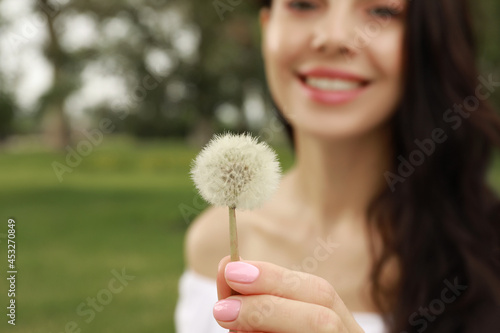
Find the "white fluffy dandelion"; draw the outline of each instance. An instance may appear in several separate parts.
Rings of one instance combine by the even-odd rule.
[[[235,261],[239,259],[237,240],[235,213],[236,208],[244,210],[257,208],[270,198],[279,183],[281,177],[279,164],[275,153],[267,144],[260,142],[249,134],[236,135],[228,133],[221,135],[216,135],[203,149],[194,161],[191,171],[192,178],[202,197],[212,205],[229,207],[231,260]]]
[[[277,187],[280,179],[280,167],[275,152],[266,144],[247,134],[237,135],[229,134],[216,135],[199,154],[195,160],[191,172],[192,178],[203,198],[210,203],[217,206],[227,206],[244,210],[258,208],[269,198]]]

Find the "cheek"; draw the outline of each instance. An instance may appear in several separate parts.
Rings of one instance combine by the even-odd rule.
[[[305,47],[306,40],[304,33],[300,34],[296,27],[291,27],[281,24],[279,28],[270,26],[265,37],[264,44],[264,60],[269,87],[276,102],[282,111],[286,113],[286,100],[288,83],[295,78],[295,71],[300,63],[300,57]],[[291,38],[292,35],[296,38]]]
[[[402,65],[403,43],[403,33],[398,30],[393,31],[389,31],[378,38],[375,45],[372,50],[374,59],[374,63],[376,63],[381,73],[388,78],[392,80],[395,84],[399,84],[402,76]]]
[[[395,29],[386,31],[374,40],[366,54],[369,56],[369,62],[373,68],[378,74],[373,89],[370,93],[369,98],[370,102],[363,101],[366,103],[368,112],[364,116],[365,120],[357,119],[362,123],[368,127],[373,127],[386,122],[394,112],[401,100],[403,89],[403,34],[402,29]]]
[[[286,68],[290,71],[298,59],[301,50],[304,51],[304,33],[301,34],[299,29],[297,29],[296,25],[289,25],[282,23],[278,25],[271,24],[267,33],[264,47],[265,47],[267,58],[270,62],[273,62],[276,69],[281,71]]]

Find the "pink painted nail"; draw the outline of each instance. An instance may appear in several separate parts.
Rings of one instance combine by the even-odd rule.
[[[233,321],[237,318],[241,307],[241,302],[236,299],[225,299],[217,302],[214,306],[213,311],[213,315],[216,320],[228,322]]]
[[[234,282],[245,283],[251,283],[255,281],[258,277],[260,273],[258,268],[250,264],[243,262],[237,261],[239,262],[231,262],[226,265],[225,272],[225,277],[229,280]]]

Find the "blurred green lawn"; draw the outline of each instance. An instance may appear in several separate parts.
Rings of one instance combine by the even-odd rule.
[[[1,332],[56,333],[65,332],[65,325],[73,320],[82,332],[139,332],[143,333],[174,332],[173,313],[177,297],[177,281],[183,269],[183,237],[188,224],[201,209],[197,204],[201,200],[195,192],[188,175],[189,165],[199,150],[178,142],[167,141],[143,143],[107,138],[105,142],[94,150],[73,172],[64,174],[63,182],[59,182],[51,166],[53,160],[64,164],[64,155],[42,152],[0,153],[0,284]],[[7,219],[16,218],[17,309],[16,328],[7,325],[6,243]],[[110,300],[106,298],[106,290],[113,277],[112,270],[120,272],[124,269],[134,279]],[[90,315],[79,315],[76,310],[81,303],[87,303],[87,297],[95,298],[99,294],[108,303],[95,313],[95,318],[87,324]],[[491,176],[491,180],[500,191],[500,165],[498,158],[495,169]],[[279,154],[285,169],[292,162],[288,149],[279,149]],[[92,309],[86,304],[84,310]],[[181,208],[185,209],[184,217]]]
[[[199,206],[202,201],[195,192],[188,174],[191,161],[199,151],[180,142],[154,142],[144,143],[108,138],[105,142],[94,150],[72,173],[65,173],[60,184],[51,166],[53,160],[64,164],[65,156],[46,152],[0,153],[0,251],[1,269],[0,296],[1,332],[52,333],[65,332],[65,324],[74,320],[82,332],[174,332],[173,316],[177,295],[177,283],[183,268],[183,237],[188,224],[203,207]],[[6,251],[7,219],[16,218],[17,309],[16,328],[7,325],[6,308],[8,304],[6,277],[7,265]],[[109,301],[105,295],[114,270],[122,272],[136,277]],[[96,298],[99,292],[102,300],[109,303],[95,313],[95,318],[87,324],[91,314],[78,315],[76,310],[82,302],[87,303],[87,297]],[[93,309],[86,305],[81,310]]]

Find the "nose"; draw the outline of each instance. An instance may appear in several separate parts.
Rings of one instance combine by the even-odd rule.
[[[342,5],[348,2],[346,1],[331,2],[337,5],[332,5],[324,15],[317,19],[313,28],[311,44],[312,49],[316,51],[330,54],[340,52],[338,53],[352,52],[352,48],[349,46],[354,34],[354,20],[348,6]]]

